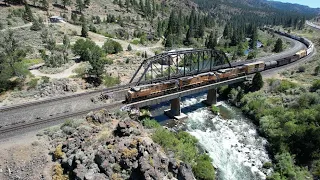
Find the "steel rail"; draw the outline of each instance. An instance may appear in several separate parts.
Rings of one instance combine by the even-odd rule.
[[[51,102],[63,100],[70,99],[77,97],[78,97],[95,94],[96,93],[107,93],[115,91],[124,89],[129,87],[132,85],[134,85],[134,83],[130,83],[125,85],[115,86],[110,88],[106,88],[92,91],[82,93],[72,94],[74,95],[61,96],[53,98],[36,101],[25,103],[10,106],[2,107],[0,108],[0,112],[3,112],[11,110],[25,107],[30,106],[42,104]]]
[[[72,113],[65,114],[63,115],[57,116],[50,118],[40,120],[22,124],[12,126],[8,127],[0,128],[0,135],[1,135],[14,131],[20,130],[31,127],[56,121],[61,120],[68,118],[84,115],[92,111],[101,110],[99,109],[106,108],[114,108],[120,105],[122,105],[122,101],[117,101],[119,102],[115,102],[115,103],[102,106],[89,109],[76,112]]]

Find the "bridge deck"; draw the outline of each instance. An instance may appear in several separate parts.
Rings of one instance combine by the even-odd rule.
[[[134,102],[126,105],[126,107],[141,107],[148,106],[171,100],[177,98],[185,96],[190,95],[208,90],[222,86],[245,81],[247,77],[245,76],[241,76],[243,77],[240,77],[224,81],[216,83],[206,85],[198,87],[191,89],[181,91],[165,95],[148,99],[139,101],[138,102]]]

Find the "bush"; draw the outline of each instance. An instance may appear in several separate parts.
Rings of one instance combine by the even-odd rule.
[[[131,41],[131,44],[138,45],[140,41],[137,39],[135,39]]]
[[[271,162],[267,162],[263,164],[263,168],[269,169],[274,166],[272,164]]]
[[[120,80],[117,76],[117,78],[115,78],[111,76],[107,75],[103,77],[103,83],[106,87],[110,87],[114,86],[118,84],[120,84]]]
[[[300,66],[298,69],[299,74],[300,73],[305,72],[305,68],[306,70],[305,66]]]
[[[62,151],[62,144],[58,144],[60,145],[57,145],[55,150],[54,153],[54,158],[57,159],[61,159],[63,157],[64,153]]]
[[[285,91],[290,89],[298,87],[296,86],[298,85],[290,81],[286,80],[281,80],[279,85],[276,89],[277,92],[285,92]]]
[[[32,79],[27,83],[28,87],[28,89],[33,89],[37,86],[38,82],[38,80],[39,79],[36,78]]]
[[[49,83],[50,82],[50,78],[46,76],[42,76],[41,78],[44,84],[45,83]]]
[[[316,75],[317,76],[320,72],[320,65],[316,66],[318,67],[315,67],[314,71],[314,75]]]
[[[63,175],[63,171],[65,170],[61,167],[61,164],[57,163],[56,163],[53,168],[53,171],[52,180],[65,180],[69,179],[67,175]]]
[[[145,128],[150,129],[161,127],[161,126],[156,120],[148,118],[145,118],[142,122],[142,123]]]
[[[129,44],[127,48],[127,51],[132,51],[132,48],[130,44]]]
[[[218,115],[220,110],[217,106],[213,105],[211,107],[211,112],[212,110],[213,114]]]
[[[120,52],[123,51],[121,44],[115,41],[108,39],[104,44],[102,48],[104,49],[105,53],[110,54],[115,54]]]
[[[310,91],[313,92],[318,91],[316,90],[320,89],[320,80],[315,80],[312,84],[311,88],[310,86]]]
[[[208,180],[214,180],[215,178],[215,171],[213,167],[211,162],[211,158],[208,155],[204,154],[202,155],[200,155],[197,159],[194,166],[192,167],[194,174],[197,179]]]
[[[109,65],[113,64],[113,60],[105,57],[102,58],[102,59],[104,63],[105,64]]]

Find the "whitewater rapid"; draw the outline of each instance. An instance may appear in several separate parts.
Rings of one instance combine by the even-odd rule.
[[[209,156],[213,159],[213,165],[217,168],[217,172],[218,179],[225,180],[245,180],[266,179],[266,176],[271,173],[271,169],[267,170],[262,167],[265,162],[271,162],[268,156],[265,146],[268,142],[266,140],[258,135],[256,128],[249,119],[245,118],[241,113],[235,111],[232,107],[227,104],[222,102],[220,106],[226,108],[229,113],[233,113],[233,117],[229,119],[224,119],[220,116],[213,115],[208,108],[201,105],[200,102],[206,99],[204,95],[196,98],[189,98],[182,101],[182,107],[188,108],[200,103],[200,107],[193,109],[188,112],[186,112],[188,116],[187,125],[187,131],[198,139],[202,147],[207,151]]]

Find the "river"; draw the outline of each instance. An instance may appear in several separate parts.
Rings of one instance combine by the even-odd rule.
[[[207,151],[209,156],[213,159],[213,164],[217,169],[217,176],[219,180],[246,180],[265,179],[267,174],[270,174],[271,170],[264,169],[262,167],[265,162],[270,162],[266,148],[267,141],[258,135],[255,125],[251,123],[251,121],[242,115],[241,111],[223,102],[220,102],[220,115],[216,116],[211,113],[210,109],[202,104],[201,101],[205,100],[206,95],[201,94],[196,97],[187,97],[182,99],[182,111],[188,115],[188,118],[185,123],[185,130],[197,138],[201,146]],[[162,108],[158,107],[153,108],[163,112],[162,109],[167,107],[162,106]]]

